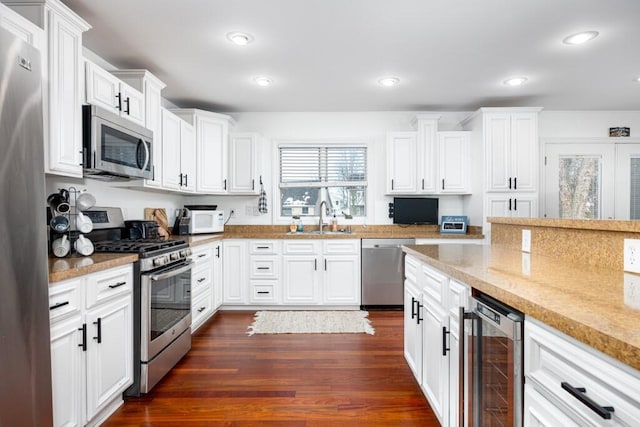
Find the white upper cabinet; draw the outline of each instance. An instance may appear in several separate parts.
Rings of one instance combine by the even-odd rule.
[[[196,160],[195,139],[193,126],[186,122],[170,111],[162,108],[162,140],[163,162],[162,167],[163,171],[162,178],[162,185],[165,189],[191,192],[196,190],[196,179],[195,168]]]
[[[193,125],[195,130],[196,152],[197,163],[196,168],[196,192],[202,194],[227,194],[229,187],[227,168],[227,151],[229,127],[234,125],[233,119],[229,116],[196,109],[173,109],[172,112],[187,122]]]
[[[417,184],[418,179],[417,170],[417,132],[393,132],[387,134],[387,194],[404,194],[417,192],[418,187]]]
[[[144,100],[144,95],[140,92],[122,81],[116,76],[95,64],[90,61],[85,61],[86,65],[86,102],[90,104],[97,105],[133,122],[145,127]]]
[[[255,133],[231,133],[229,139],[229,193],[238,194],[259,194],[260,190],[260,178],[257,165],[258,163],[258,147],[259,135]]]
[[[469,173],[470,167],[470,133],[459,131],[457,132],[438,132],[438,147],[437,147],[439,163],[438,164],[438,193],[449,194],[461,194],[470,193],[470,177]]]
[[[4,1],[4,3],[37,25],[44,29],[46,41],[42,56],[43,72],[43,106],[45,153],[45,173],[76,177],[82,177],[82,126],[81,107],[83,99],[82,74],[82,33],[92,27],[58,0],[36,0],[34,1]]]
[[[490,112],[484,114],[484,134],[486,165],[485,163],[487,191],[537,191],[538,151],[538,112],[504,112]]]
[[[119,70],[112,73],[137,90],[142,92],[144,97],[144,111],[145,115],[144,126],[153,132],[153,143],[151,152],[154,168],[153,180],[144,180],[144,186],[153,187],[162,187],[162,99],[161,94],[162,90],[166,85],[147,70]]]
[[[12,33],[27,43],[37,48],[42,51],[45,49],[45,35],[43,30],[36,25],[13,10],[1,3],[0,4],[0,26]]]

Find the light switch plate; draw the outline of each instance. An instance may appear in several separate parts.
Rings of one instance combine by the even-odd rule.
[[[640,239],[624,239],[624,271],[636,273],[640,273]]]
[[[522,229],[522,241],[521,243],[522,247],[522,251],[525,252],[530,253],[531,251],[531,230],[526,229]]]

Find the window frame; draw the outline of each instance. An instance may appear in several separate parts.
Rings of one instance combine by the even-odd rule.
[[[365,199],[364,215],[348,220],[350,224],[362,224],[366,223],[372,211],[372,191],[371,178],[370,174],[372,161],[372,147],[369,142],[361,140],[339,139],[280,139],[274,140],[273,151],[273,169],[274,183],[273,187],[274,201],[275,223],[287,224],[291,222],[292,216],[282,216],[281,190],[280,149],[283,147],[299,148],[322,147],[362,147],[366,149],[366,169],[367,173],[366,180],[363,181],[364,185]],[[308,187],[315,187],[320,189],[320,199],[329,201],[327,186],[323,185],[313,184]],[[303,221],[318,220],[320,215],[306,215],[301,217]],[[340,215],[340,218],[344,219],[344,217]]]

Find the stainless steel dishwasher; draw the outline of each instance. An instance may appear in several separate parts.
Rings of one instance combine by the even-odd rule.
[[[365,308],[375,308],[398,309],[403,307],[404,301],[404,270],[402,246],[415,244],[415,239],[362,239],[362,275],[362,286],[361,305]]]

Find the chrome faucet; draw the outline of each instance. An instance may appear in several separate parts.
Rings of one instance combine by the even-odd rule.
[[[320,204],[319,211],[320,209],[319,216],[319,233],[322,234],[323,232],[323,212],[327,215],[329,215],[329,210],[328,208],[327,203],[324,199]],[[323,204],[325,208],[324,212],[323,210]]]

